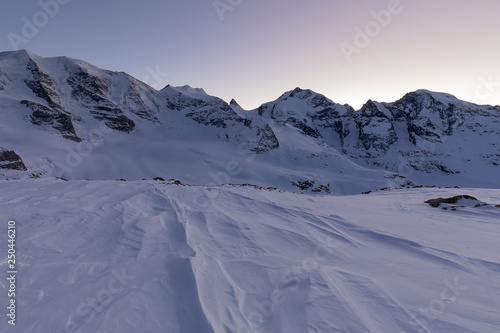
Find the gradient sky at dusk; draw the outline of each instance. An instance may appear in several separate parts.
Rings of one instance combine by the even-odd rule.
[[[482,104],[500,104],[500,1],[496,0],[265,0],[215,0],[220,9],[216,10],[213,0],[161,0],[122,1],[44,0],[38,1],[16,0],[3,5],[0,14],[0,51],[25,49],[44,57],[63,55],[83,60],[105,69],[126,72],[158,89],[168,84],[203,87],[207,93],[229,100],[234,97],[246,110],[279,97],[284,92],[298,87],[312,89],[339,103],[348,103],[357,109],[369,99],[388,102],[399,99],[407,92],[419,89],[447,92],[460,98]],[[376,23],[373,12],[393,10],[390,19],[382,14],[384,24]],[[368,41],[356,35],[358,30],[368,28],[371,35]],[[348,44],[358,49],[347,58],[342,50]],[[36,32],[23,27],[27,22],[39,24]],[[53,4],[47,7],[39,3]]]

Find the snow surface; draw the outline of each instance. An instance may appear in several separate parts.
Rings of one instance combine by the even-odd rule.
[[[17,221],[18,315],[16,328],[1,321],[0,332],[60,332],[277,333],[372,332],[376,333],[451,332],[500,332],[500,255],[497,250],[500,232],[500,198],[498,167],[499,109],[462,102],[451,95],[420,90],[408,97],[425,105],[411,122],[430,133],[418,136],[412,144],[406,120],[388,121],[394,111],[388,103],[368,102],[365,114],[335,103],[320,94],[297,88],[255,110],[245,111],[234,101],[230,105],[198,88],[167,86],[159,92],[124,73],[110,72],[68,57],[42,58],[25,51],[0,53],[0,145],[19,154],[29,171],[0,170],[0,203],[1,221]],[[24,100],[51,106],[25,82],[45,73],[45,89],[70,117],[81,143],[66,139],[51,124],[37,125],[31,123],[32,110],[20,103]],[[136,125],[130,133],[113,130],[89,113],[90,108],[115,105]],[[466,194],[478,198],[434,208],[423,202],[429,199]],[[67,79],[81,72],[81,89],[101,90],[98,96],[73,98],[74,89]],[[357,194],[364,191],[411,185],[411,180],[422,185],[463,186],[470,188],[412,188]],[[7,260],[0,258],[0,302],[5,305]],[[327,185],[333,195],[292,193],[325,189]],[[443,165],[461,173],[446,176],[435,167]],[[342,143],[334,122],[344,116]],[[314,187],[305,189],[292,183],[315,181]],[[38,66],[39,74],[28,69],[30,59]],[[153,176],[182,181],[152,181]],[[411,105],[396,112],[413,113]],[[0,247],[5,248],[6,236],[0,236]],[[449,106],[440,115],[436,106]],[[364,139],[358,127],[363,123]],[[397,145],[389,146],[394,136]]]
[[[46,178],[42,179],[1,181],[0,208],[3,222],[13,218],[17,222],[18,246],[18,318],[16,328],[8,326],[4,317],[0,325],[0,332],[91,332],[246,333],[407,332],[500,332],[500,256],[498,249],[500,224],[500,190],[464,188],[458,189],[428,188],[381,191],[365,195],[323,196],[263,190],[242,186],[184,186],[154,181],[66,181]],[[469,194],[490,205],[476,208],[470,205],[456,211],[433,208],[423,202],[427,199]],[[1,300],[6,302],[6,259],[0,261]]]

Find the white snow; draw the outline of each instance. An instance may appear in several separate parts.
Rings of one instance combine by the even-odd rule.
[[[215,333],[260,332],[272,333],[363,332],[498,332],[500,327],[500,257],[498,250],[500,223],[500,191],[481,189],[405,189],[350,196],[314,196],[241,187],[177,186],[155,181],[69,181],[41,179],[39,180],[1,181],[0,208],[4,220],[15,219],[18,227],[18,320],[15,329],[0,324],[0,332],[124,332]],[[422,202],[428,199],[467,193],[491,205],[454,211],[433,208]],[[5,294],[6,259],[0,261],[1,284]]]
[[[110,72],[71,58],[42,58],[25,51],[0,54],[1,79],[0,116],[0,146],[20,154],[29,171],[0,170],[0,219],[17,221],[18,296],[16,328],[1,320],[0,333],[20,332],[134,333],[138,332],[199,333],[423,333],[500,333],[500,206],[498,167],[498,139],[496,110],[465,104],[450,95],[419,90],[436,100],[463,106],[467,117],[441,143],[419,139],[412,145],[404,121],[393,125],[399,142],[380,159],[380,169],[385,167],[422,184],[443,186],[466,185],[462,188],[418,188],[359,193],[399,185],[408,180],[393,173],[363,166],[366,156],[348,158],[340,149],[355,150],[359,143],[357,125],[350,121],[342,148],[337,131],[320,128],[322,139],[302,134],[288,119],[310,126],[312,118],[323,110],[321,102],[332,103],[328,112],[346,114],[351,110],[308,90],[296,89],[256,110],[244,111],[235,104],[231,106],[241,118],[223,127],[203,125],[185,115],[194,109],[220,111],[221,120],[233,112],[224,102],[199,88],[168,86],[158,92],[124,73]],[[53,82],[62,107],[69,112],[81,143],[65,139],[50,125],[36,126],[30,123],[31,110],[19,103],[22,99],[46,105],[25,83],[33,75],[25,68],[30,57]],[[87,71],[105,84],[105,96],[137,124],[131,134],[111,130],[92,116],[80,102],[71,98],[72,90],[67,81],[71,71]],[[258,155],[248,150],[260,139],[254,134],[270,125],[279,141],[279,148]],[[305,194],[291,182],[314,181],[316,186],[329,186],[333,195]],[[478,198],[432,208],[424,200],[466,194]],[[383,138],[391,125],[382,121],[365,126],[366,132]],[[430,118],[440,132],[447,126],[436,112],[423,110],[421,126]],[[7,259],[0,258],[0,284],[2,295],[7,295]],[[436,161],[461,173],[446,176],[427,165]],[[154,120],[142,118],[133,111],[146,108]],[[154,177],[179,179],[182,183],[151,181]],[[391,112],[380,103],[375,104],[387,117]],[[407,168],[409,163],[424,167],[422,172]],[[6,250],[6,236],[1,236],[0,246]]]

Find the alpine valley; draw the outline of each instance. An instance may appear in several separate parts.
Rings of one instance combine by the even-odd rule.
[[[310,90],[296,88],[253,110],[243,110],[234,99],[229,103],[208,94],[201,88],[167,86],[159,91],[125,73],[108,71],[68,57],[43,58],[24,50],[0,53],[0,220],[15,221],[17,228],[17,317],[15,326],[2,319],[0,332],[119,332],[214,333],[445,332],[500,332],[500,251],[500,106],[475,105],[445,93],[417,90],[391,103],[368,100],[359,111]],[[7,304],[7,259],[0,259],[1,302]],[[1,247],[7,250],[6,237],[1,236]]]

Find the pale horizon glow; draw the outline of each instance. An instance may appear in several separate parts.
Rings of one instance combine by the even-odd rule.
[[[42,57],[65,56],[80,59],[107,70],[124,71],[158,89],[170,84],[203,88],[207,93],[229,101],[234,98],[244,109],[253,109],[297,87],[319,92],[337,103],[348,104],[357,110],[369,99],[381,102],[393,102],[409,92],[421,89],[449,93],[460,99],[481,104],[500,105],[500,45],[498,41],[500,2],[493,0],[481,0],[474,2],[463,0],[434,1],[428,0],[370,0],[346,1],[316,0],[309,2],[296,0],[262,1],[219,1],[219,13],[210,0],[195,0],[188,2],[161,2],[146,0],[141,2],[53,0],[30,1],[22,0],[5,6],[0,14],[0,51],[26,49]],[[346,55],[346,44],[354,51]],[[360,37],[360,29],[367,35]],[[29,30],[32,23],[36,31]]]

